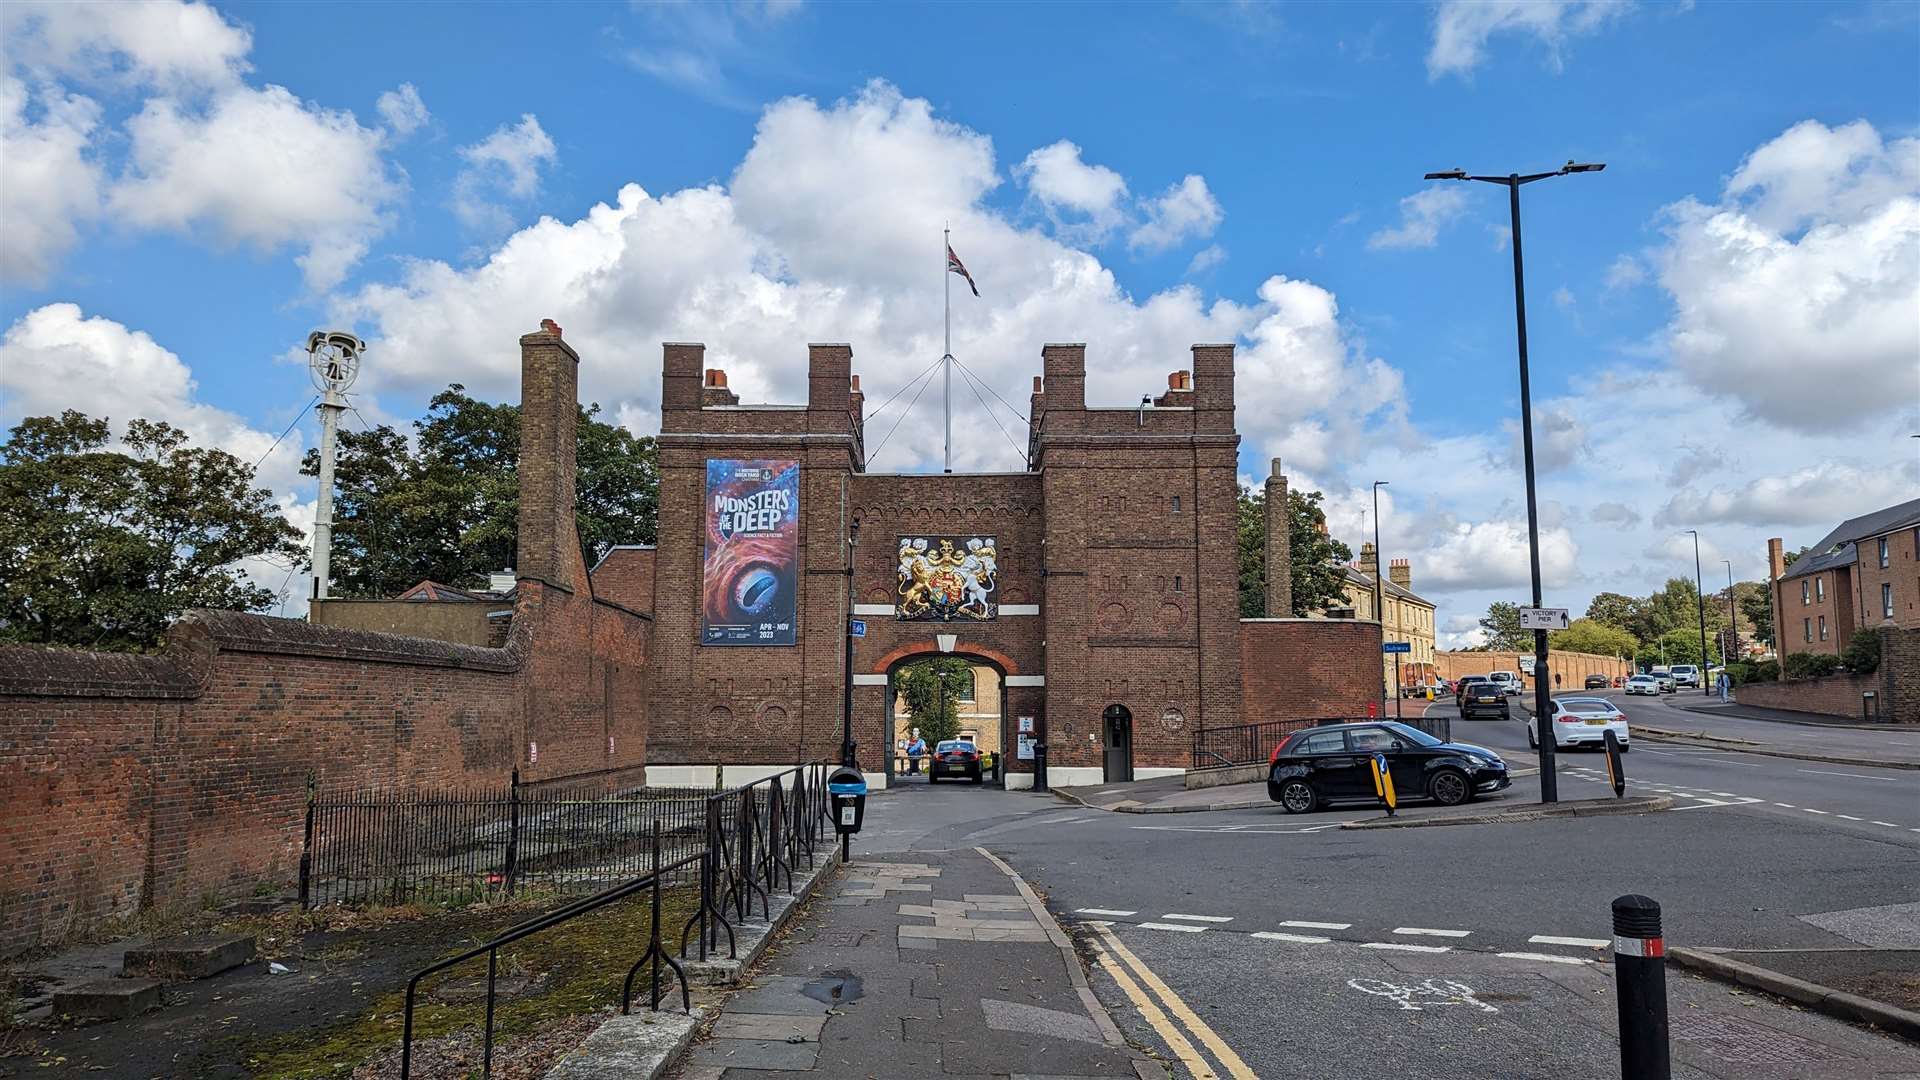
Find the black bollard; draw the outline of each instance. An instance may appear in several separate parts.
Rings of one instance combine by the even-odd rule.
[[[1034,791],[1048,791],[1047,757],[1048,749],[1045,743],[1035,742],[1034,747],[1035,758]]]
[[[1659,903],[1638,894],[1615,898],[1612,909],[1622,1080],[1670,1080],[1669,1024],[1665,983],[1665,954]]]

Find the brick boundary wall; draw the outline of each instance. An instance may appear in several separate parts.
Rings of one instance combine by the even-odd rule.
[[[1881,634],[1881,661],[1874,672],[1863,675],[1844,673],[1810,679],[1747,683],[1736,688],[1733,695],[1740,704],[1863,721],[1862,695],[1870,690],[1877,694],[1880,722],[1920,724],[1920,629],[1883,626],[1855,631]]]
[[[1582,690],[1587,675],[1600,674],[1611,680],[1633,675],[1632,664],[1616,657],[1559,650],[1549,650],[1549,673],[1557,672],[1562,675],[1560,692]],[[1451,680],[1466,675],[1484,675],[1501,670],[1514,672],[1530,687],[1533,681],[1520,670],[1521,657],[1531,657],[1533,653],[1461,651],[1435,653],[1436,667],[1441,678]]]
[[[136,656],[22,646],[0,648],[0,957],[64,940],[100,920],[246,890],[257,882],[286,883],[298,872],[308,775],[323,787],[403,788],[504,781],[515,767],[531,783],[574,777],[631,778],[646,761],[652,620],[646,613],[594,596],[575,537],[571,434],[575,426],[577,357],[551,324],[521,339],[523,383],[521,506],[514,613],[503,646],[492,648],[231,612],[191,611],[170,629],[164,653]]]

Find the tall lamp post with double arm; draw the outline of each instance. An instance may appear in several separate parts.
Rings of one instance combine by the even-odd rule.
[[[1523,450],[1533,607],[1542,607],[1542,598],[1525,306],[1520,203],[1519,189],[1526,184],[1564,175],[1599,172],[1606,167],[1601,163],[1577,163],[1570,161],[1559,170],[1534,174],[1472,175],[1460,170],[1426,173],[1425,179],[1485,182],[1505,186],[1509,191],[1520,387]],[[1542,803],[1557,803],[1557,779],[1554,768],[1554,739],[1551,721],[1551,703],[1547,670],[1547,632],[1543,629],[1535,629],[1536,702],[1535,715],[1540,764],[1541,796]]]

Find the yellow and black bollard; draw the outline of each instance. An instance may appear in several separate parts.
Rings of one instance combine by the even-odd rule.
[[[1621,756],[1621,746],[1615,733],[1608,729],[1603,736],[1604,747],[1609,781],[1617,798],[1624,795],[1625,779]]]
[[[1382,801],[1389,817],[1393,817],[1397,806],[1397,799],[1391,774],[1384,754],[1377,753],[1368,758],[1376,794]]]

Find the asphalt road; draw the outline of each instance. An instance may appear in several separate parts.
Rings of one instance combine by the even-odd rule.
[[[1800,774],[1802,763],[1712,752],[1658,753],[1648,742],[1627,756],[1632,780],[1676,792],[1675,810],[1638,815],[1431,828],[1341,831],[1339,823],[1377,813],[1365,808],[1293,817],[1274,809],[1152,816],[1109,813],[1066,805],[1042,795],[954,787],[918,788],[876,799],[854,852],[982,846],[1011,862],[1082,940],[1117,941],[1252,1071],[1237,1074],[1196,1035],[1190,1043],[1219,1076],[1429,1075],[1618,1077],[1609,939],[1611,898],[1638,891],[1663,902],[1669,944],[1753,949],[1894,947],[1920,931],[1920,830],[1920,808],[1907,806],[1896,830],[1852,810],[1893,814],[1910,788],[1875,795],[1873,781]],[[1669,979],[1676,1017],[1677,1076],[1867,1076],[1920,1074],[1920,1049],[1676,972]],[[1096,968],[1095,989],[1141,1044],[1181,1057],[1122,985]],[[1456,726],[1525,767],[1525,732],[1517,721]],[[1600,797],[1607,789],[1576,770],[1604,768],[1597,754],[1572,755],[1562,792]],[[1797,809],[1806,792],[1822,796],[1828,815]],[[1501,803],[1532,799],[1530,777]],[[1177,1064],[1176,1076],[1207,1075]]]
[[[1724,802],[1741,813],[1767,818],[1803,820],[1844,833],[1871,837],[1920,849],[1920,771],[1835,764],[1729,751],[1667,741],[1639,740],[1623,761],[1631,794],[1671,794],[1687,806],[1705,808]],[[1513,721],[1461,720],[1451,703],[1439,702],[1427,714],[1451,717],[1452,738],[1493,749],[1517,768],[1533,767],[1537,755],[1527,744],[1528,722],[1517,708]],[[1561,798],[1592,798],[1606,793],[1605,764],[1601,753],[1582,749],[1557,752]],[[1673,731],[1689,726],[1681,719],[1698,716],[1659,701],[1611,696],[1628,716],[1629,732],[1637,722]],[[1762,721],[1746,721],[1774,728],[1805,729]],[[1822,755],[1831,752],[1821,743],[1805,750]],[[1816,729],[1814,735],[1834,734]]]
[[[1920,727],[1882,728],[1794,723],[1740,717],[1717,711],[1702,712],[1695,709],[1715,710],[1720,704],[1717,697],[1688,690],[1660,696],[1626,695],[1619,690],[1587,691],[1568,690],[1554,696],[1600,696],[1616,702],[1630,718],[1661,728],[1747,740],[1774,749],[1828,756],[1893,759],[1920,761]],[[1518,706],[1531,707],[1532,691],[1513,701]]]

